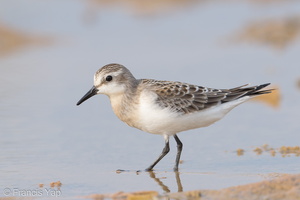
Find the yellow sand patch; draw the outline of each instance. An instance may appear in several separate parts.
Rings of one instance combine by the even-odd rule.
[[[281,98],[280,95],[280,91],[279,87],[275,86],[272,86],[268,88],[272,88],[274,89],[271,93],[258,96],[252,99],[252,101],[256,101],[265,103],[265,104],[270,106],[274,108],[278,108],[280,105]]]

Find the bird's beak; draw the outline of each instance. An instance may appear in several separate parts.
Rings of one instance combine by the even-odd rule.
[[[79,105],[91,97],[97,94],[98,90],[94,85],[82,98],[78,101],[76,105],[78,106]]]

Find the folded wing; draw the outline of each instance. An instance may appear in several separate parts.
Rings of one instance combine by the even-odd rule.
[[[153,92],[155,92],[158,96],[156,100],[161,107],[165,107],[178,112],[184,114],[195,112],[212,107],[213,106],[235,100],[245,96],[253,96],[270,93],[272,90],[260,90],[269,85],[269,83],[256,86],[249,87],[245,87],[245,85],[230,89],[216,89],[210,88],[194,85],[178,82],[163,81],[147,80],[141,80],[146,84],[151,84]]]

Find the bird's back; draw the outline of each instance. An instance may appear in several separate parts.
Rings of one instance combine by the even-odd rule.
[[[143,79],[141,83],[146,88],[154,92],[157,96],[156,102],[162,107],[171,109],[175,112],[179,112],[183,114],[191,113],[203,110],[219,104],[221,104],[236,100],[245,96],[255,96],[263,94],[270,93],[272,90],[260,90],[269,85],[269,83],[260,85],[259,86],[245,87],[246,85],[240,86],[235,88],[227,89],[217,89],[205,87],[178,82],[166,81],[159,81],[148,79]]]
[[[133,116],[136,122],[133,126],[147,132],[158,134],[169,134],[171,135],[183,131],[207,126],[223,118],[230,110],[254,96],[271,92],[268,90],[260,90],[270,84],[264,84],[259,86],[247,87],[242,86],[230,89],[216,89],[203,87],[184,83],[167,81],[160,81],[148,79],[142,79],[139,84],[136,95],[139,96],[139,105],[137,108],[136,112]]]

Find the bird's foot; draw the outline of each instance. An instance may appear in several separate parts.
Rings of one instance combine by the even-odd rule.
[[[153,171],[153,168],[147,168],[144,170],[142,171],[148,172]]]
[[[178,172],[179,170],[179,168],[175,166],[173,169],[174,172]]]
[[[127,170],[120,169],[116,170],[116,173],[120,174],[119,173],[127,172],[131,172],[131,170]]]
[[[137,174],[143,172],[153,172],[153,169],[150,169],[148,168],[144,170],[137,170],[136,172]]]
[[[152,169],[138,170],[125,170],[120,169],[116,170],[116,173],[121,174],[119,173],[130,172],[135,172],[137,174],[144,172],[148,172],[153,171]]]

